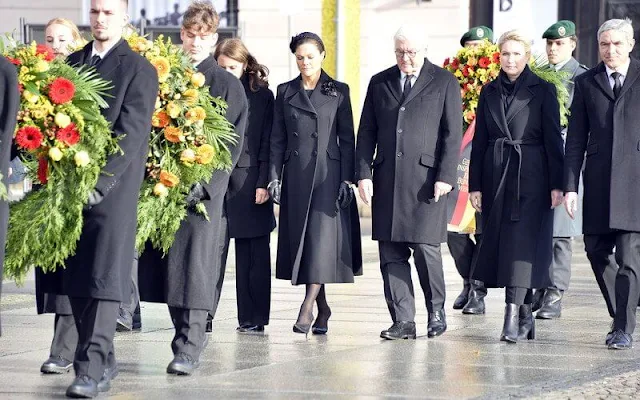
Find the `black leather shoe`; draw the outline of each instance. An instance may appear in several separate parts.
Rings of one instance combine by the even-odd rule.
[[[191,375],[199,366],[199,361],[194,359],[193,357],[185,353],[178,353],[167,367],[167,373],[171,374],[180,375]]]
[[[116,365],[106,368],[101,379],[97,384],[97,388],[99,392],[106,392],[110,390],[111,386],[111,381],[117,376],[119,372],[119,368],[117,364]]]
[[[519,319],[518,336],[518,340],[531,340],[535,339],[535,320],[532,313],[530,304],[526,304],[519,307]]]
[[[73,362],[66,359],[61,356],[51,356],[41,365],[40,371],[45,374],[61,374],[69,372],[73,365]]]
[[[617,350],[624,350],[631,349],[633,340],[631,334],[626,334],[623,330],[619,330],[614,331],[612,339],[608,342],[608,349]]]
[[[429,314],[428,319],[428,325],[427,336],[430,338],[435,337],[441,335],[446,331],[447,327],[445,313],[444,309],[439,310]]]
[[[500,339],[500,341],[505,341],[509,343],[517,343],[519,330],[519,305],[507,303],[505,309],[505,311],[503,328]]]
[[[469,298],[467,303],[462,310],[462,314],[480,315],[485,313],[485,304],[484,299],[487,294],[487,290],[483,282],[475,280],[471,280],[470,285]]]
[[[464,286],[461,292],[454,301],[453,305],[453,309],[457,309],[455,310],[462,309],[467,304],[470,287],[469,281],[466,278],[464,281]]]
[[[78,375],[74,380],[71,385],[67,388],[66,393],[66,397],[77,398],[95,398],[98,394],[98,384],[95,380],[90,377],[86,375]]]
[[[536,319],[553,319],[561,317],[561,302],[563,295],[563,293],[560,289],[550,288],[545,290],[545,294],[542,301],[542,304],[536,315]]]
[[[386,339],[390,340],[407,339],[416,339],[416,329],[415,322],[411,321],[400,321],[394,323],[390,328],[381,332],[380,337]]]
[[[212,325],[213,317],[209,314],[207,314],[207,319],[205,331],[207,333],[211,333],[212,331]]]
[[[614,323],[616,322],[612,321],[610,327],[610,331],[607,333],[605,341],[605,344],[609,344],[614,335],[615,330],[614,325]]]
[[[533,296],[532,307],[532,312],[534,312],[538,311],[541,307],[545,292],[545,289],[536,289]]]
[[[264,331],[264,325],[244,325],[242,326],[241,326],[236,329],[238,333],[246,334],[250,334],[263,333]]]

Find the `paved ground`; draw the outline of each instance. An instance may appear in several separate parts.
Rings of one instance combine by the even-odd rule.
[[[377,263],[377,245],[366,236],[363,240],[366,273],[352,285],[331,285],[327,290],[333,313],[327,336],[304,336],[291,331],[303,294],[303,287],[293,287],[286,281],[273,281],[271,322],[263,336],[245,336],[236,334],[234,271],[232,263],[228,269],[222,299],[208,347],[203,355],[201,367],[193,377],[169,377],[164,371],[171,358],[172,329],[166,306],[143,303],[143,331],[116,335],[116,350],[122,372],[114,382],[109,397],[126,399],[275,398],[485,398],[637,398],[640,387],[640,350],[608,351],[603,342],[610,323],[605,306],[587,263],[581,240],[576,241],[571,288],[565,299],[562,318],[556,321],[537,321],[537,341],[512,345],[498,341],[503,317],[503,290],[489,290],[486,316],[466,316],[451,309],[452,302],[462,286],[450,256],[444,256],[448,298],[446,306],[449,328],[443,336],[432,339],[426,338],[426,310],[420,306],[417,318],[419,339],[412,341],[382,341],[377,335],[390,324]],[[63,398],[65,389],[73,375],[44,376],[39,373],[39,365],[47,358],[53,323],[52,316],[36,316],[32,280],[23,289],[5,281],[2,302],[3,335],[0,341],[0,399]]]

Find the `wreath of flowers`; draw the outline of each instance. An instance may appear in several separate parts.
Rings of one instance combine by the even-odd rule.
[[[225,119],[227,104],[220,98],[213,98],[205,84],[205,76],[198,72],[182,49],[161,36],[152,42],[134,33],[126,38],[132,49],[149,60],[157,70],[160,86],[152,123],[149,154],[146,166],[146,173],[141,190],[138,207],[138,228],[136,240],[136,248],[142,252],[148,240],[153,247],[166,253],[171,246],[182,221],[188,215],[186,197],[194,184],[211,179],[215,170],[231,169],[232,163],[228,146],[237,143],[233,125]],[[194,208],[204,218],[209,219],[203,204],[199,202]]]
[[[36,190],[29,193],[20,201],[11,204],[4,265],[5,276],[15,279],[18,283],[22,282],[31,266],[38,266],[45,271],[53,271],[64,266],[65,260],[74,254],[83,227],[83,209],[88,200],[89,193],[94,189],[108,156],[119,151],[117,138],[112,137],[110,126],[99,110],[108,106],[104,98],[110,88],[110,83],[101,79],[92,67],[73,68],[60,59],[54,59],[53,50],[45,45],[19,45],[11,41],[6,47],[2,44],[0,51],[8,60],[16,66],[21,97],[15,136],[15,143],[33,181],[37,183]]]

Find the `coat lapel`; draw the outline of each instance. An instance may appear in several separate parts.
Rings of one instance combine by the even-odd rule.
[[[212,54],[210,56],[206,58],[201,62],[197,65],[196,70],[199,72],[203,73],[214,67],[217,63],[214,58]]]
[[[322,85],[331,80],[331,78],[322,70],[320,78],[315,89],[312,93],[310,97],[310,101],[315,110],[317,110],[324,105],[330,101],[334,97],[324,94],[322,91]]]
[[[487,86],[487,105],[492,116],[495,121],[502,132],[506,137],[511,137],[509,129],[507,124],[501,97],[500,92],[497,87],[497,82],[494,81]]]
[[[515,94],[515,96],[506,114],[506,118],[507,126],[519,112],[525,108],[534,97],[534,93],[529,87],[537,85],[536,81],[531,79],[533,74],[527,67],[523,73],[528,74],[522,78],[527,79],[525,80]]]
[[[111,51],[109,51],[103,60],[98,64],[96,69],[100,74],[101,78],[108,80],[112,80],[109,79],[113,72],[117,69],[121,62],[120,57],[126,55],[125,51],[128,45],[122,38],[114,47]]]
[[[594,78],[597,83],[605,94],[608,95],[611,100],[615,100],[615,97],[612,88],[611,88],[604,63],[601,62],[597,67],[598,70],[595,75]],[[625,81],[626,84],[626,78]]]
[[[623,97],[624,95],[634,83],[640,75],[640,62],[633,58],[631,58],[629,68],[623,84],[622,88],[620,92],[619,98]]]
[[[290,105],[297,108],[311,113],[316,114],[316,111],[308,97],[304,91],[301,76],[298,76],[297,78],[291,81],[287,84],[287,88],[285,93],[285,97]]]
[[[386,84],[388,88],[397,101],[398,103],[402,102],[402,92],[400,86],[400,71],[397,66],[390,69],[387,75],[386,80]]]
[[[402,103],[405,104],[409,102],[415,98],[433,79],[433,71],[434,67],[426,58],[424,64],[416,81],[410,91],[408,95]],[[400,78],[397,79],[399,85]]]

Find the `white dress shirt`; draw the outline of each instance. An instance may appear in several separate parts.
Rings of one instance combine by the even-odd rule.
[[[404,89],[404,85],[406,80],[407,74],[401,71],[401,76],[400,85],[402,92]],[[419,75],[419,71],[416,71],[416,72],[412,74],[411,83],[410,82],[412,88],[413,87]]]
[[[628,71],[630,64],[630,60],[628,60],[626,64],[620,66],[615,70],[612,69],[605,65],[605,67],[610,85],[610,86],[613,90],[615,83],[614,78],[610,76],[614,72],[619,72],[621,75],[620,79],[621,85],[623,85],[628,72]]]
[[[106,48],[101,52],[99,52],[96,48],[95,43],[95,39],[92,46],[92,53],[90,58],[96,55],[98,55],[102,61],[105,57],[114,46],[120,42],[118,41],[117,41],[108,47]]]

